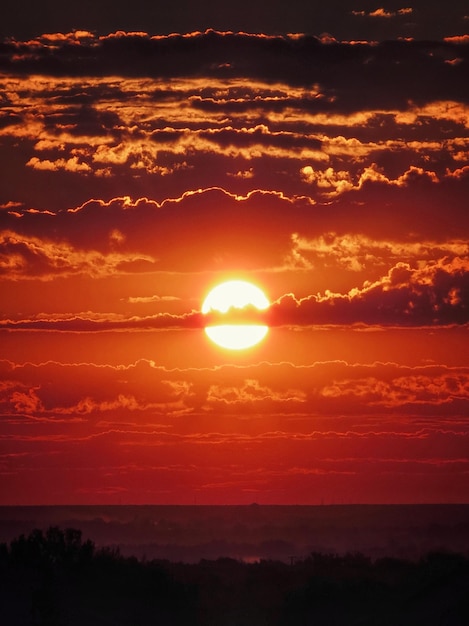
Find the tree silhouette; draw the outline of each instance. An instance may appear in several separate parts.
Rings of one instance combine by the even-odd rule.
[[[383,558],[373,561],[359,553],[341,555],[314,553],[303,559],[246,563],[230,558],[203,560],[196,564],[155,560],[141,561],[134,557],[123,557],[116,547],[97,548],[90,540],[84,541],[80,530],[51,527],[44,532],[36,528],[27,536],[21,535],[9,544],[0,544],[0,592],[1,624],[11,626],[187,626],[308,626],[316,624],[336,626],[396,626],[461,626],[469,623],[469,558],[461,554],[431,553],[418,561]]]

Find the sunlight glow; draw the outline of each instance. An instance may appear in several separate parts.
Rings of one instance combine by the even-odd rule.
[[[209,326],[205,328],[206,335],[215,343],[220,347],[232,350],[241,350],[249,348],[257,344],[267,335],[268,327],[261,325],[219,325],[217,326]]]
[[[210,291],[202,304],[202,313],[207,314],[213,311],[225,314],[229,317],[230,309],[242,309],[250,305],[259,310],[265,310],[270,306],[270,302],[261,289],[249,282],[238,280],[232,280],[220,284]],[[228,324],[207,325],[205,332],[210,339],[220,347],[232,350],[242,350],[258,344],[267,335],[268,326],[260,324]]]

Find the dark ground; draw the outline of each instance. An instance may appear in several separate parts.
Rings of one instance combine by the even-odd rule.
[[[375,560],[358,553],[340,555],[313,553],[302,559],[288,563],[270,560],[249,563],[227,558],[204,560],[194,564],[157,560],[145,561],[123,556],[114,548],[97,549],[93,542],[82,540],[81,531],[52,527],[45,531],[37,530],[0,545],[0,593],[1,623],[7,626],[178,626],[306,626],[318,624],[324,626],[461,626],[469,624],[469,556],[446,551],[430,553],[416,560],[381,558]]]

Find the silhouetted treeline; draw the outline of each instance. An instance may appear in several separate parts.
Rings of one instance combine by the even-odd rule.
[[[248,563],[228,558],[189,564],[157,560],[147,561],[122,556],[116,548],[97,548],[90,540],[83,541],[80,530],[51,527],[45,532],[36,529],[27,536],[22,535],[8,544],[0,544],[0,623],[9,626],[206,626],[379,626],[466,626],[469,622],[469,557],[451,552],[430,553],[418,561],[384,558],[373,561],[360,553],[341,555],[314,553],[307,557],[289,562],[267,561]]]

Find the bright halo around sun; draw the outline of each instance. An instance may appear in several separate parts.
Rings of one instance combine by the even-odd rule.
[[[259,310],[265,310],[270,306],[270,302],[261,289],[252,283],[241,280],[231,280],[222,283],[213,288],[204,300],[202,307],[202,314],[208,314],[212,312],[222,314],[220,318],[227,316],[227,323],[216,323],[205,326],[205,333],[214,343],[223,348],[233,350],[241,350],[249,348],[260,342],[267,334],[269,326],[256,323],[238,323],[234,320],[229,320],[231,311],[235,315],[247,307]]]

